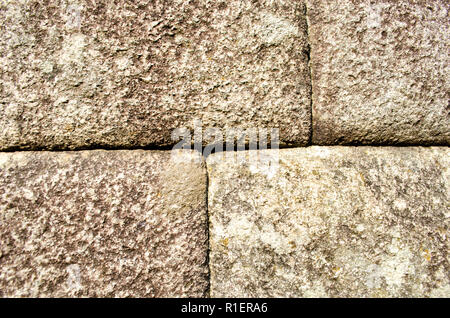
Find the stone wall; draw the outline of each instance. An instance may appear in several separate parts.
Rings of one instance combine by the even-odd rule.
[[[1,0],[0,11],[0,297],[450,297],[449,230],[450,137],[449,94],[450,57],[449,2],[445,0],[287,0],[175,1]]]

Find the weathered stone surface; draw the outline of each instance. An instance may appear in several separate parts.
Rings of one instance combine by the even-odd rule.
[[[311,60],[313,97],[313,143],[322,145],[343,144],[418,144],[450,145],[449,90],[450,57],[449,1],[440,0],[384,0],[376,1],[362,0],[356,1],[308,0],[309,35],[311,44]]]
[[[439,147],[426,148],[418,147],[381,148],[377,147],[338,147],[286,149],[280,151],[279,167],[276,173],[251,163],[239,163],[230,159],[220,161],[217,153],[208,157],[209,191],[211,296],[267,297],[290,296],[356,297],[405,296],[450,297],[449,236],[449,148]]]
[[[106,297],[153,297],[204,296],[208,288],[206,190],[206,170],[201,162],[176,163],[170,160],[170,152],[138,151],[104,151],[0,153],[0,297],[41,297],[89,296]],[[186,158],[194,158],[194,153],[185,153]]]
[[[41,0],[25,1],[7,0],[0,3],[0,124],[3,128],[0,133],[0,149],[76,149],[88,147],[109,147],[166,146],[172,144],[171,133],[174,128],[186,126],[192,128],[194,119],[201,119],[204,127],[279,127],[282,144],[306,145],[310,135],[310,84],[305,9],[303,1],[234,0],[230,1],[124,1],[68,1],[54,2]]]

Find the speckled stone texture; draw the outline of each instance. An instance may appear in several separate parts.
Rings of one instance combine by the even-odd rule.
[[[236,0],[216,1],[160,1],[106,1],[47,1],[41,0],[19,1],[8,0],[0,2],[0,126],[0,149],[74,149],[100,147],[117,148],[172,145],[171,134],[174,128],[184,127],[193,128],[194,119],[201,119],[204,127],[250,127],[279,128],[281,144],[305,145],[310,137],[310,74],[308,66],[308,49],[305,12],[306,8],[303,1]]]
[[[450,41],[449,16],[450,2],[446,0],[354,0],[307,0],[310,44],[313,98],[313,143],[321,145],[346,144],[367,144],[450,145],[450,126],[449,105]]]
[[[0,153],[0,297],[85,297],[179,297],[183,296],[204,297],[208,288],[206,190],[206,170],[202,161],[189,160],[200,157],[190,152],[177,154],[184,160],[171,161],[169,152],[138,151],[109,151]]]
[[[278,168],[276,172],[247,160],[220,160],[220,153],[208,156],[209,190],[211,297],[218,297],[315,297],[450,297],[449,236],[449,214],[450,150],[444,147],[425,148],[421,147],[316,147],[280,150]],[[273,154],[270,150],[259,153]]]

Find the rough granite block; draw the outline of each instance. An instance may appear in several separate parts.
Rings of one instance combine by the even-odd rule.
[[[449,214],[450,150],[444,147],[401,147],[397,148],[363,147],[316,147],[280,150],[277,172],[247,160],[240,162],[231,158],[222,161],[217,153],[207,158],[209,176],[209,194],[211,297],[450,297],[449,234]],[[269,155],[274,153],[268,149],[264,154]]]
[[[310,137],[310,74],[308,64],[307,32],[304,1],[235,0],[205,1],[157,1],[93,1],[79,0],[55,2],[41,0],[19,1],[8,0],[0,2],[0,124],[3,128],[0,132],[0,149],[63,149],[167,146],[175,144],[171,139],[173,129],[181,127],[193,128],[195,119],[202,120],[203,127],[243,127],[280,128],[280,144],[305,145]]]
[[[10,153],[0,153],[0,297],[187,297],[199,297],[206,296],[208,285],[207,253],[206,170],[202,162],[187,161],[183,163],[171,161],[169,152],[145,151],[130,151],[34,152]],[[199,157],[189,152],[183,155],[186,159]]]
[[[307,0],[309,33],[311,45],[311,59],[313,102],[313,130],[312,143],[321,145],[344,144],[363,144],[450,145],[449,85],[450,63],[450,44],[449,1],[439,0],[381,0],[377,1],[361,0],[355,1]]]

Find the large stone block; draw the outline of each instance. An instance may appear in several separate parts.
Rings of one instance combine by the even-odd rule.
[[[449,86],[450,44],[449,2],[442,0],[383,0],[377,1],[361,0],[357,1],[307,0],[311,47],[311,59],[313,102],[313,143],[322,145],[343,144],[371,144],[450,145]]]
[[[194,119],[201,119],[204,127],[249,127],[280,128],[281,144],[305,145],[310,137],[310,79],[305,11],[304,1],[233,0],[215,1],[124,1],[89,1],[79,0],[55,2],[41,0],[23,1],[8,0],[0,2],[0,124],[3,128],[0,133],[0,149],[77,149],[89,147],[121,147],[166,146],[174,144],[170,137],[173,129],[184,126],[192,129]]]
[[[448,148],[401,147],[397,148],[363,147],[312,147],[280,150],[278,170],[247,160],[220,159],[220,154],[214,154],[207,158],[209,174],[209,194],[211,297],[371,297],[450,297],[449,258],[449,207],[450,157]],[[274,151],[268,150],[264,154],[271,155]]]
[[[188,160],[199,157],[190,152],[183,154],[185,161],[171,161],[169,152],[143,151],[131,151],[33,152],[17,153],[0,153],[0,297],[64,297],[68,296],[111,297],[175,297],[184,296],[197,297],[206,296],[208,285],[207,251],[208,247],[206,204],[206,170],[203,163]]]

